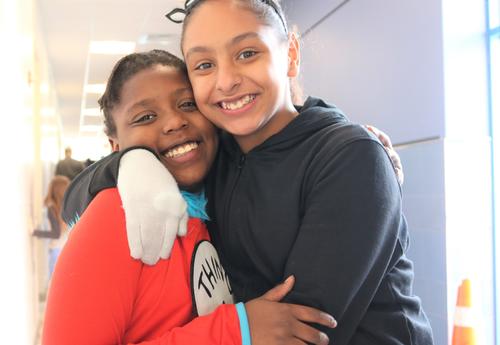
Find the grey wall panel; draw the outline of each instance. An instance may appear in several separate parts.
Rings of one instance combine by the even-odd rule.
[[[352,0],[319,25],[303,39],[301,80],[305,87],[305,94],[323,97],[343,109],[354,122],[374,124],[390,134],[394,143],[399,143],[444,136],[444,106],[441,17],[440,1],[430,0]],[[314,1],[308,10],[304,2],[299,6],[287,6],[291,18],[314,16],[307,11],[314,11],[316,18],[325,12]]]
[[[304,32],[308,30],[330,12],[346,2],[343,0],[287,0],[282,2],[282,6],[287,15],[289,23],[297,25],[300,32]]]
[[[403,163],[405,174],[405,181],[403,187],[403,207],[410,233],[410,247],[408,253],[409,258],[413,260],[415,274],[414,291],[422,300],[424,308],[433,328],[436,345],[448,345],[447,292],[446,254],[445,194],[444,175],[444,145],[443,140],[434,140],[427,142],[409,145],[397,149]]]

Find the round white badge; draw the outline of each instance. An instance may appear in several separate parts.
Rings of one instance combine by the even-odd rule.
[[[230,304],[234,303],[234,299],[228,276],[221,264],[219,257],[215,248],[211,242],[205,240],[198,243],[194,250],[191,265],[191,287],[195,312],[200,316],[205,315],[210,313],[222,304]]]

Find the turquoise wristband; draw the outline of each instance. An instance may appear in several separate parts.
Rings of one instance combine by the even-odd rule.
[[[242,342],[242,345],[251,345],[251,339],[250,332],[247,315],[244,303],[236,303],[236,307],[239,319]]]

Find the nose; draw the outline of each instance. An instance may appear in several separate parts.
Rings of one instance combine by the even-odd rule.
[[[231,63],[222,63],[218,65],[217,74],[217,81],[216,86],[217,90],[223,92],[224,94],[228,94],[234,91],[241,83],[241,76],[236,66]]]
[[[163,125],[163,133],[165,134],[169,134],[185,129],[189,126],[189,123],[185,116],[182,114],[176,112],[167,116],[166,115]]]

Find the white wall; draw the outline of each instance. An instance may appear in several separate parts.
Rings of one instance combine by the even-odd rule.
[[[47,287],[46,256],[46,248],[43,242],[34,238],[31,233],[41,219],[42,203],[48,181],[53,173],[52,164],[59,158],[60,136],[60,119],[58,115],[55,95],[51,88],[51,75],[43,43],[40,39],[40,33],[37,29],[36,4],[34,0],[0,0],[0,38],[3,45],[10,48],[0,55],[0,97],[2,105],[0,133],[0,149],[2,154],[0,212],[2,223],[2,247],[0,251],[0,270],[2,282],[0,286],[0,326],[1,342],[7,344],[31,345],[35,343],[40,324],[43,308],[39,301],[39,295],[44,293]]]
[[[0,255],[2,282],[0,286],[0,334],[2,334],[2,342],[8,344],[32,344],[35,326],[33,316],[33,308],[34,302],[31,288],[33,280],[30,274],[30,266],[29,239],[26,221],[30,206],[30,197],[25,185],[26,174],[31,157],[32,141],[31,94],[28,71],[32,61],[31,1],[16,1],[0,0],[0,36],[3,47],[10,47],[0,58],[0,94],[2,98],[2,105],[0,133],[0,145],[2,152],[2,164],[0,209],[2,221],[2,247]]]

